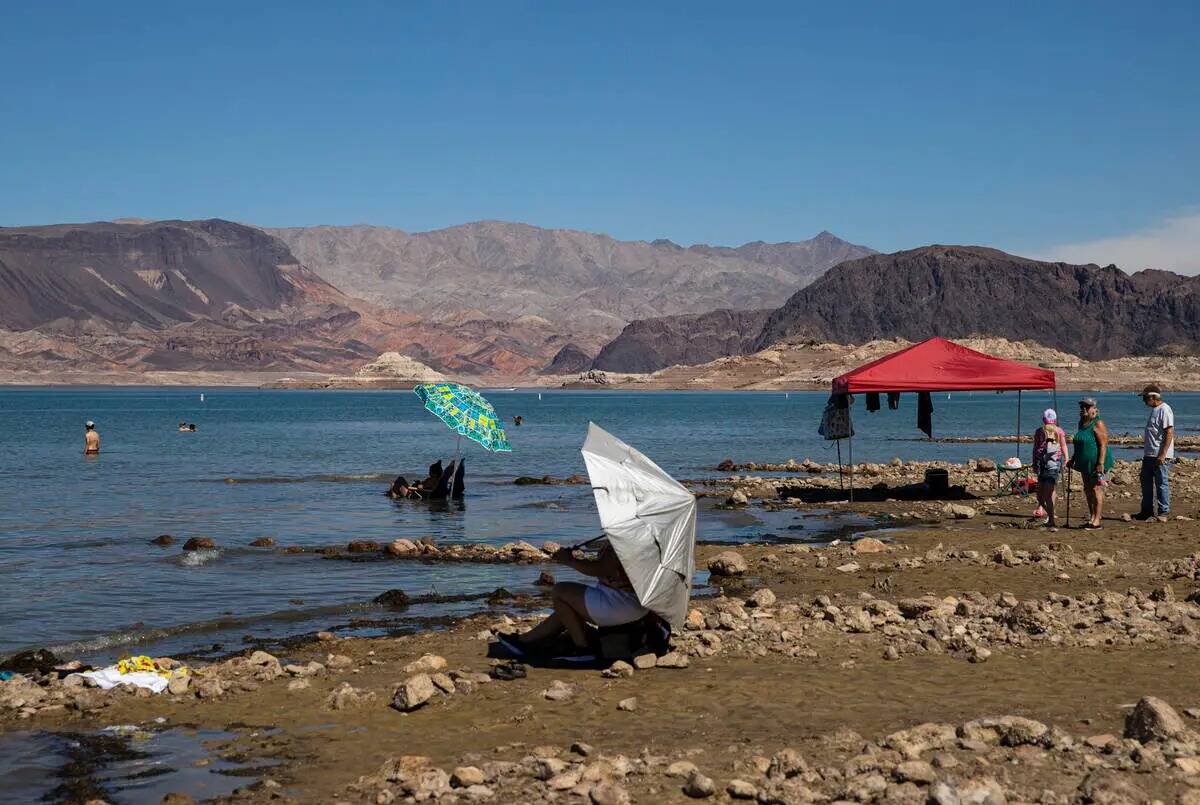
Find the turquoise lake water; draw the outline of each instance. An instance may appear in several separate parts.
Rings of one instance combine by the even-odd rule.
[[[244,635],[279,637],[378,617],[370,599],[390,588],[445,595],[530,590],[539,567],[339,561],[248,547],[250,540],[271,535],[282,546],[343,545],[353,539],[433,538],[439,542],[584,541],[599,532],[587,486],[513,486],[514,477],[585,473],[579,450],[589,421],[595,421],[681,478],[704,478],[725,457],[737,461],[836,460],[831,444],[816,436],[825,393],[542,391],[485,392],[506,420],[520,413],[526,424],[508,429],[514,453],[495,455],[466,444],[468,495],[464,506],[444,508],[389,500],[383,494],[394,474],[420,478],[431,460],[453,456],[456,439],[408,392],[265,391],[240,389],[87,388],[5,388],[0,400],[0,655],[32,646],[50,646],[67,655],[103,659],[119,654],[238,647]],[[905,394],[900,410],[866,414],[856,405],[854,460],[1005,458],[1013,445],[917,442],[915,397]],[[935,397],[935,436],[1008,434],[1016,427],[1016,394],[977,393]],[[840,521],[794,515],[732,516],[701,507],[698,539],[740,541],[779,537],[821,541]],[[1140,432],[1147,414],[1131,394],[1100,394],[1102,414],[1114,432]],[[1196,429],[1197,394],[1172,395],[1180,435]],[[1022,396],[1023,429],[1030,432],[1052,395],[1039,392]],[[83,422],[95,419],[104,447],[99,457],[82,456]],[[414,606],[405,618],[460,614],[478,603]],[[214,538],[220,550],[186,557],[179,547],[191,535]],[[169,549],[150,545],[147,540],[167,532],[179,541]],[[177,433],[180,419],[198,424],[197,433]],[[1062,408],[1073,412],[1078,394],[1063,394]]]

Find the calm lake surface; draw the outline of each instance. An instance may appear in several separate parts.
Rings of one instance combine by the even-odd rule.
[[[520,413],[526,424],[507,428],[515,452],[496,456],[466,443],[468,489],[464,507],[439,510],[412,502],[394,502],[382,495],[396,473],[419,479],[431,460],[453,457],[456,438],[410,392],[268,391],[239,389],[89,388],[0,388],[0,654],[45,645],[67,655],[103,660],[125,653],[163,653],[213,647],[236,650],[245,636],[278,637],[382,617],[370,599],[393,587],[411,594],[480,594],[502,586],[515,592],[529,589],[542,567],[338,561],[249,547],[250,540],[270,535],[282,546],[343,545],[353,539],[434,538],[437,542],[584,541],[599,532],[587,486],[513,486],[514,477],[585,473],[579,450],[590,419],[638,448],[678,478],[706,478],[719,461],[835,460],[836,452],[815,433],[825,393],[680,392],[485,391],[505,420]],[[1012,444],[933,444],[917,441],[915,396],[905,394],[899,410],[866,414],[856,402],[854,460],[1003,458],[1012,454]],[[866,525],[862,518],[724,513],[703,506],[698,523],[700,540],[829,539],[833,529]],[[1011,434],[1016,426],[1016,394],[977,393],[935,397],[935,436]],[[1112,431],[1140,433],[1147,411],[1132,394],[1099,394],[1103,417]],[[1171,395],[1180,434],[1196,430],[1198,394]],[[479,606],[478,602],[418,605],[403,614],[415,624],[425,617],[459,614]],[[1052,395],[1033,391],[1022,396],[1023,430],[1030,432]],[[82,456],[83,422],[95,419],[104,449],[99,457]],[[220,550],[184,555],[179,547],[189,536],[211,536]],[[160,549],[147,541],[164,532],[176,536],[176,545]],[[1077,394],[1061,394],[1061,407],[1073,416]],[[180,419],[198,424],[197,433],[177,433]]]

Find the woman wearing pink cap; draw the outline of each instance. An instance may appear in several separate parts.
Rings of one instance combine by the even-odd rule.
[[[1040,506],[1046,513],[1046,526],[1056,527],[1055,512],[1055,491],[1059,476],[1068,459],[1067,445],[1065,435],[1057,425],[1057,416],[1054,409],[1046,409],[1043,414],[1043,425],[1035,431],[1032,464],[1038,480],[1038,492],[1037,496]]]

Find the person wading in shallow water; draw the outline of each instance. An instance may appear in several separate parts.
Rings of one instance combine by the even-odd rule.
[[[1113,457],[1108,448],[1108,435],[1106,427],[1100,419],[1098,405],[1094,398],[1087,397],[1079,401],[1080,418],[1078,430],[1074,436],[1072,456],[1068,466],[1081,473],[1089,514],[1089,522],[1082,527],[1088,529],[1102,529],[1102,512],[1104,499],[1105,475],[1113,466]]]
[[[95,428],[94,422],[88,420],[85,425],[85,444],[84,455],[97,455],[100,451],[100,437]]]

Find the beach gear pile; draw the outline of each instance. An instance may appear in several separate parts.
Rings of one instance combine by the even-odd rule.
[[[80,676],[93,681],[99,687],[106,690],[125,684],[148,689],[155,693],[159,693],[166,689],[173,678],[188,676],[190,672],[187,667],[168,659],[156,660],[143,654],[122,659],[115,664],[99,670],[81,673]]]

